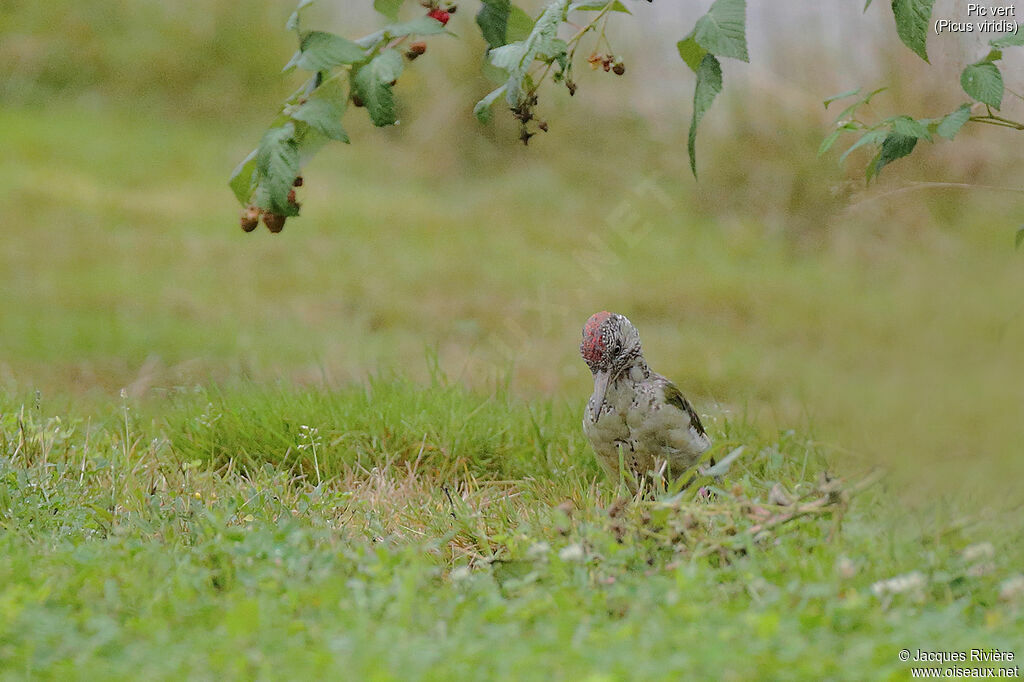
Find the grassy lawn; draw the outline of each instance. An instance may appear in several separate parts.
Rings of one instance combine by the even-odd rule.
[[[899,509],[885,483],[783,524],[779,519],[797,507],[780,505],[770,490],[777,484],[804,503],[828,497],[823,454],[813,441],[798,433],[767,433],[730,420],[715,425],[720,449],[746,449],[710,502],[690,490],[671,502],[616,501],[578,432],[576,411],[544,399],[524,402],[499,391],[479,394],[457,387],[378,379],[364,387],[329,392],[243,387],[228,391],[189,391],[167,398],[158,415],[138,413],[129,400],[118,410],[89,420],[49,417],[31,408],[4,405],[5,456],[1,464],[0,651],[8,678],[247,678],[448,679],[452,678],[594,679],[820,679],[907,678],[898,649],[988,647],[1011,650],[1021,642],[1020,584],[1006,580],[1021,564],[1020,519],[979,519],[947,505],[944,515]]]
[[[440,148],[435,159],[403,139],[325,152],[308,172],[303,218],[277,237],[238,231],[225,176],[259,131],[60,105],[47,110],[0,108],[0,194],[5,200],[0,359],[0,676],[6,679],[317,678],[374,679],[908,679],[899,649],[1018,648],[1024,631],[1019,479],[1024,377],[1024,270],[1005,229],[1012,204],[938,201],[911,222],[898,210],[882,230],[873,213],[801,240],[772,232],[753,218],[715,215],[678,180],[686,162],[644,145],[623,156],[623,137],[590,142],[588,161],[620,154],[613,172],[565,151],[586,134],[567,130],[567,146],[547,155],[479,147],[470,163]],[[591,378],[576,352],[581,322],[600,308],[626,313],[638,325],[654,368],[677,379],[707,420],[718,459],[742,446],[742,454],[706,498],[693,489],[652,500],[622,500],[597,468],[578,423]],[[857,485],[878,464],[890,473],[871,488]]]

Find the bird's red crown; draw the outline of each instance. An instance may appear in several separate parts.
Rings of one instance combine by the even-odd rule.
[[[581,346],[581,354],[587,363],[593,365],[599,365],[605,356],[606,340],[601,331],[603,324],[613,315],[607,311],[602,311],[590,316],[583,329],[583,336]]]

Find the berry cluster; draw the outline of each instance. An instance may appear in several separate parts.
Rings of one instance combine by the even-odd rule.
[[[252,232],[258,226],[261,215],[266,228],[273,233],[282,232],[287,216],[282,215],[271,212],[253,205],[243,208],[240,218],[240,225],[244,232]],[[294,188],[288,191],[287,202],[297,211],[300,206],[296,199],[296,193]],[[293,187],[301,187],[303,183],[303,177],[298,175],[293,182]]]
[[[625,73],[625,67],[623,59],[609,54],[592,53],[587,60],[593,70],[601,68],[606,72],[610,71],[620,76]]]
[[[528,122],[536,121],[536,128],[545,133],[549,131],[548,122],[535,118],[534,109],[539,101],[536,95],[530,95],[519,105],[512,109],[513,117],[520,122],[520,133],[519,138],[524,145],[528,145],[529,141],[536,133],[529,131]]]

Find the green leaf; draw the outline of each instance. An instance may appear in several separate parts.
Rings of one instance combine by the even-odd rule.
[[[599,1],[580,2],[576,2],[569,6],[569,11],[596,11],[603,10],[609,3],[598,0]],[[610,11],[620,12],[630,14],[632,13],[618,0],[614,0]]]
[[[1016,33],[1008,33],[991,40],[989,44],[995,48],[1002,48],[1016,46],[1024,46],[1024,32],[1019,31]]]
[[[400,37],[410,35],[432,35],[446,32],[444,24],[434,18],[427,16],[423,16],[406,22],[398,23],[387,26],[382,30],[392,37]]]
[[[818,152],[819,157],[825,154],[832,146],[844,130],[843,128],[838,128],[828,135],[822,142],[819,147]]]
[[[891,128],[894,133],[907,137],[912,137],[916,139],[924,139],[931,140],[931,135],[927,128],[927,124],[916,120],[911,117],[906,115],[893,117],[890,122]]]
[[[687,65],[696,73],[705,55],[709,52],[699,45],[694,37],[694,31],[690,35],[677,43],[677,49],[680,56]]]
[[[926,44],[927,34],[929,29],[934,0],[892,0],[892,6],[898,35],[903,43],[928,63]]]
[[[694,105],[692,119],[688,139],[688,150],[691,170],[696,178],[696,141],[697,127],[717,95],[722,89],[722,74],[720,64],[713,54],[706,54],[696,72],[697,78],[694,96]]]
[[[909,136],[894,132],[890,132],[885,138],[878,156],[867,168],[867,176],[868,180],[878,175],[885,166],[898,159],[909,155],[915,147],[918,141],[917,137]]]
[[[513,4],[509,14],[506,37],[508,41],[514,41],[525,40],[530,34],[535,24],[534,20],[530,15],[520,8]]]
[[[254,149],[243,159],[233,171],[229,180],[229,186],[237,199],[244,206],[248,205],[256,184],[255,174],[257,150]]]
[[[839,163],[844,163],[847,157],[855,150],[863,146],[870,144],[879,144],[886,138],[886,132],[882,130],[871,130],[866,133],[860,138],[840,156]]]
[[[716,0],[707,13],[699,19],[695,26],[694,35],[696,42],[709,52],[715,55],[749,61],[745,31],[745,22],[746,0]]]
[[[971,104],[964,104],[956,110],[945,116],[938,125],[937,134],[948,140],[952,140],[962,127],[969,119],[971,114]]]
[[[520,41],[528,37],[534,25],[533,19],[524,11],[507,0],[482,0],[482,6],[476,16],[476,21],[481,30],[482,35],[488,44],[488,49],[495,49],[511,42]]]
[[[296,8],[289,17],[286,23],[286,29],[290,30],[299,31],[300,29],[301,15],[303,10],[312,4],[314,0],[300,0]]]
[[[559,26],[563,20],[568,6],[568,0],[554,0],[547,5],[528,36],[525,40],[513,42],[491,50],[488,55],[491,63],[507,71],[509,76],[506,85],[506,99],[510,106],[515,107],[520,105],[524,97],[523,83],[531,64],[538,55],[556,56],[561,47],[557,34]]]
[[[287,197],[295,179],[299,173],[299,151],[295,136],[295,124],[288,121],[285,125],[269,129],[261,141],[255,157],[255,172],[258,185],[258,205],[263,208],[282,215],[291,215],[294,210],[289,204]]]
[[[393,125],[396,121],[395,103],[392,91],[392,84],[400,75],[404,65],[401,54],[392,48],[381,52],[375,58],[354,73],[353,84],[357,93],[364,103],[372,121],[378,127]]]
[[[1001,72],[995,64],[986,61],[982,61],[966,67],[961,75],[961,84],[963,89],[969,96],[998,110],[1000,108],[1004,91],[1004,84]]]
[[[319,71],[326,70],[342,64],[353,64],[362,61],[366,56],[364,50],[355,43],[335,34],[319,31],[313,31],[305,35],[302,41],[300,49],[301,54],[295,62],[300,68],[311,71]]]
[[[374,9],[379,13],[383,15],[392,21],[397,21],[399,11],[404,1],[405,0],[374,0],[373,5]]]
[[[474,106],[473,112],[477,119],[482,123],[487,123],[492,119],[492,113],[491,108],[494,102],[505,92],[506,86],[502,85],[489,93]]]
[[[824,108],[827,109],[831,103],[860,93],[861,88],[856,88],[854,89],[848,90],[829,97],[824,100],[823,101]]]
[[[873,0],[866,0],[865,5],[863,9],[864,12],[866,12],[870,6],[872,4]]]
[[[993,48],[981,61],[993,62],[1001,60],[1003,55],[1001,49]]]
[[[489,49],[497,48],[507,43],[507,30],[509,15],[511,8],[510,0],[482,0],[482,7],[477,13],[475,19],[487,44]]]
[[[349,143],[349,138],[341,124],[341,119],[345,111],[347,100],[347,95],[344,89],[337,80],[330,80],[316,89],[305,102],[296,107],[290,114],[293,119],[304,122],[323,135],[331,139]]]
[[[1016,234],[1015,241],[1015,248],[1019,249],[1024,243],[1024,225],[1018,229]]]

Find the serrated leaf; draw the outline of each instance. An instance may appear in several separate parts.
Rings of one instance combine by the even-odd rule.
[[[341,123],[341,119],[345,111],[347,100],[347,96],[341,84],[336,80],[330,80],[314,90],[307,100],[295,108],[290,114],[293,119],[305,122],[319,133],[331,139],[349,143],[349,138]]]
[[[476,22],[481,29],[481,33],[487,43],[489,49],[495,49],[511,42],[521,41],[528,37],[534,25],[533,19],[523,10],[508,0],[482,0],[482,6],[476,16]]]
[[[947,115],[942,119],[937,128],[937,134],[948,140],[952,140],[962,127],[969,119],[971,114],[971,104],[964,104],[956,110]]]
[[[340,36],[328,32],[315,31],[305,34],[300,47],[300,54],[295,62],[298,67],[310,71],[317,71],[328,70],[336,66],[357,63],[365,59],[365,52],[359,45]]]
[[[696,72],[708,51],[699,45],[694,37],[694,31],[691,34],[677,43],[677,49],[680,56],[692,71]]]
[[[1015,33],[1008,33],[991,40],[989,44],[995,48],[1002,48],[1016,46],[1024,46],[1024,32],[1019,31]]]
[[[299,151],[295,136],[295,125],[289,122],[282,126],[273,128],[266,132],[259,145],[255,158],[255,175],[259,190],[256,194],[260,207],[282,215],[288,215],[294,210],[286,199],[299,170]]]
[[[404,1],[405,0],[374,0],[373,6],[376,11],[392,21],[397,21],[399,11]]]
[[[892,6],[898,35],[903,43],[925,61],[929,61],[927,54],[926,42],[931,19],[932,11],[935,0],[892,0]]]
[[[877,176],[885,166],[900,158],[907,156],[912,152],[918,141],[917,137],[909,136],[894,132],[890,132],[884,139],[878,156],[867,168],[867,179]]]
[[[511,8],[510,0],[482,0],[482,6],[476,15],[475,20],[481,31],[482,36],[487,43],[489,49],[497,48],[507,43],[507,30],[509,15]]]
[[[525,40],[530,34],[535,24],[534,19],[526,12],[517,6],[513,4],[509,14],[506,37],[508,41],[512,41]]]
[[[745,30],[746,0],[716,0],[705,15],[697,21],[694,31],[694,38],[699,45],[714,55],[739,59],[745,62],[749,62]]]
[[[237,199],[243,206],[247,206],[256,184],[255,174],[257,150],[253,149],[236,167],[231,174],[229,181],[229,186]]]
[[[890,122],[891,128],[894,133],[908,137],[913,137],[917,139],[926,139],[930,141],[931,137],[926,124],[916,120],[909,116],[904,115],[895,117]]]
[[[389,49],[383,51],[367,64],[358,69],[353,76],[353,85],[366,107],[372,122],[379,127],[393,125],[396,121],[395,104],[391,85],[400,75],[404,66],[401,54],[395,50]]]
[[[846,159],[852,152],[861,147],[870,144],[879,144],[885,139],[886,135],[885,131],[879,130],[873,130],[867,132],[852,145],[840,156],[839,163],[844,163]]]
[[[982,102],[998,110],[1000,108],[1004,91],[1004,84],[1001,72],[996,65],[986,61],[982,61],[965,67],[961,75],[961,84],[964,91],[975,100]]]
[[[1016,234],[1015,241],[1015,248],[1019,249],[1024,243],[1024,225],[1018,229]]]
[[[848,90],[831,96],[822,101],[825,109],[827,109],[831,103],[860,93],[861,88],[856,88],[854,89]]]
[[[383,30],[386,34],[392,37],[400,37],[410,35],[433,35],[446,32],[445,25],[433,18],[428,16],[424,16],[405,22],[393,24],[386,26]]]
[[[579,2],[574,3],[569,7],[569,11],[596,11],[603,10],[609,3],[598,0],[599,1]],[[619,0],[615,0],[610,10],[630,14],[631,13]]]
[[[495,101],[505,92],[506,86],[502,85],[489,93],[474,106],[473,113],[480,122],[486,124],[492,119],[492,112],[491,108]]]
[[[688,138],[688,152],[692,174],[697,177],[696,164],[696,136],[698,126],[716,96],[722,89],[722,74],[720,64],[713,54],[706,54],[696,72],[697,80],[694,95],[693,113]]]
[[[506,99],[510,106],[515,107],[520,105],[524,96],[524,85],[530,65],[538,55],[555,55],[559,46],[557,33],[568,6],[568,0],[555,0],[547,5],[525,40],[513,42],[491,50],[488,54],[489,62],[509,72],[506,84]]]

